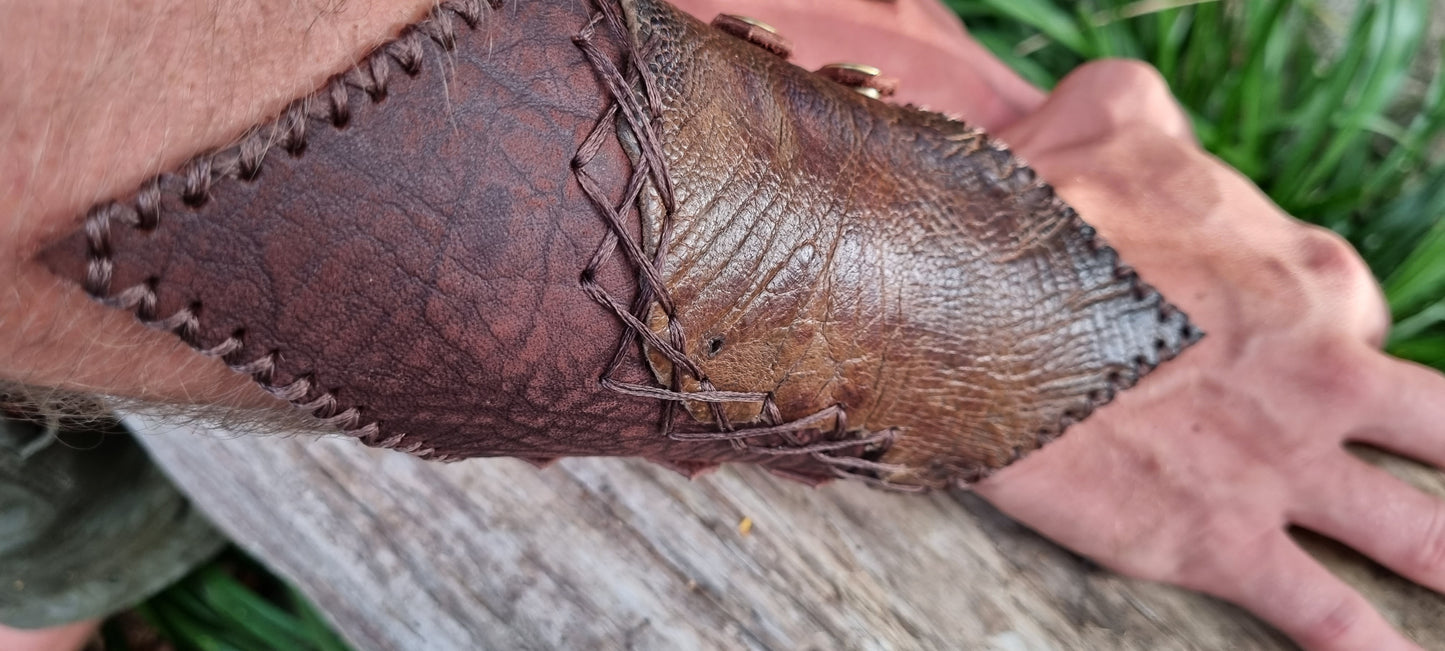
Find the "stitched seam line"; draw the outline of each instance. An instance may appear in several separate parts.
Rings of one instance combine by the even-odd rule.
[[[572,164],[576,180],[608,226],[602,242],[580,275],[579,285],[588,295],[622,321],[624,330],[612,359],[599,378],[600,385],[619,394],[662,401],[661,434],[677,441],[727,441],[736,449],[764,456],[809,455],[838,477],[861,479],[899,490],[920,490],[879,479],[878,475],[901,471],[900,467],[851,456],[833,456],[832,452],[854,450],[882,453],[896,438],[898,431],[890,428],[879,432],[849,431],[846,408],[842,403],[828,406],[813,414],[785,423],[771,392],[719,391],[698,364],[685,353],[686,332],[660,271],[666,261],[676,215],[676,203],[657,124],[662,108],[655,80],[641,62],[652,51],[653,43],[637,44],[611,0],[593,0],[599,13],[573,38],[614,100],[580,146]],[[608,135],[617,136],[619,114],[635,136],[640,152],[619,204],[611,204],[596,178],[586,170]],[[641,342],[668,358],[672,365],[671,385],[663,387],[624,382],[613,378],[628,354]],[[665,209],[654,255],[649,259],[626,225],[623,217],[635,208],[642,189],[649,186],[657,193]],[[598,272],[620,246],[627,261],[637,270],[638,295],[629,309],[596,281]],[[675,413],[684,400],[706,403],[713,421],[708,430],[688,432],[673,431]],[[722,408],[729,403],[761,403],[762,426],[737,430]],[[595,44],[599,24],[610,31],[623,48],[621,69]],[[666,338],[646,326],[645,319],[654,305],[667,317]],[[781,437],[783,445],[759,446],[748,442],[761,437]],[[699,390],[689,392],[682,387],[684,373],[698,382]]]
[[[215,344],[199,342],[201,300],[160,318],[156,314],[156,289],[162,279],[153,278],[111,294],[114,266],[111,233],[114,224],[148,232],[160,227],[162,194],[178,195],[184,203],[196,209],[208,203],[214,184],[223,179],[256,180],[268,155],[277,147],[296,157],[304,153],[311,121],[344,129],[351,121],[350,103],[358,90],[375,103],[385,98],[395,70],[414,77],[421,72],[427,38],[449,52],[455,49],[458,21],[474,31],[491,10],[501,9],[504,0],[450,0],[435,7],[427,19],[408,28],[398,38],[377,48],[349,71],[333,76],[322,89],[291,103],[275,120],[249,130],[235,145],[194,158],[173,173],[158,176],[143,184],[132,200],[104,202],[93,207],[85,218],[87,264],[83,287],[93,297],[106,305],[134,311],[144,325],[174,333],[204,355],[224,359],[233,371],[248,375],[269,393],[288,402],[327,425],[357,437],[369,445],[398,449],[436,460],[453,460],[418,441],[403,447],[406,433],[393,433],[383,439],[380,422],[364,420],[364,406],[343,404],[311,374],[284,384],[273,382],[274,373],[284,362],[284,351],[274,349],[247,359],[244,328]]]
[[[1007,146],[975,128],[970,130],[961,142],[965,150],[958,152],[965,157],[988,157],[995,170],[993,184],[1019,197],[1038,193],[1042,211],[1060,215],[1061,219],[1049,226],[1048,230],[1071,229],[1079,232],[1095,262],[1102,262],[1110,267],[1114,279],[1125,282],[1130,299],[1153,310],[1160,328],[1177,321],[1178,344],[1173,345],[1158,334],[1153,341],[1154,355],[1136,354],[1126,371],[1111,370],[1106,374],[1105,388],[1090,392],[1083,401],[1066,409],[1054,426],[1041,428],[1034,433],[1035,450],[1058,438],[1068,427],[1085,419],[1097,409],[1109,403],[1122,391],[1132,387],[1161,364],[1174,358],[1206,334],[1192,324],[1185,313],[1166,301],[1154,287],[1142,281],[1136,270],[1123,263],[1116,250],[1106,244],[1095,228],[1086,223],[1078,213],[1058,196],[1055,189],[1037,176],[1036,172],[1010,151]],[[958,480],[960,486],[966,487],[993,474],[997,469],[980,467],[975,474]],[[910,106],[909,108],[958,124],[964,123],[958,118]],[[1012,461],[1018,461],[1027,451],[1015,445]],[[1050,233],[1038,233],[1042,238]]]
[[[767,454],[808,454],[830,466],[838,475],[869,480],[891,488],[905,488],[878,477],[899,467],[856,458],[836,457],[825,453],[843,447],[836,442],[804,443],[794,435],[819,432],[823,420],[834,418],[833,436],[847,437],[846,406],[839,404],[784,424],[771,393],[719,391],[696,363],[686,355],[684,329],[659,271],[665,262],[675,217],[675,202],[656,124],[661,109],[651,72],[639,65],[652,43],[637,44],[609,0],[593,0],[599,11],[574,39],[614,99],[578,151],[572,165],[578,182],[610,228],[579,279],[585,292],[624,322],[624,333],[613,358],[600,377],[601,385],[618,393],[663,401],[662,433],[676,440],[730,440],[735,447]],[[986,156],[997,168],[996,187],[1016,186],[1017,197],[1041,192],[1045,210],[1062,216],[1039,235],[1062,228],[1078,229],[1094,258],[1111,266],[1115,279],[1125,281],[1135,301],[1152,306],[1161,326],[1180,316],[1179,344],[1171,345],[1161,336],[1154,340],[1154,356],[1137,355],[1129,372],[1109,371],[1105,389],[1092,392],[1076,405],[1065,410],[1056,425],[1035,431],[1035,449],[1058,437],[1066,428],[1084,418],[1202,336],[1177,309],[1165,302],[1156,290],[1140,280],[1081,218],[1002,144],[973,129],[963,141],[963,156]],[[618,129],[614,124],[619,112],[636,139],[640,152],[620,204],[612,205],[598,183],[585,169],[600,149],[605,133]],[[658,387],[621,382],[612,378],[629,348],[643,342],[672,362],[672,386]],[[654,257],[649,260],[622,221],[649,182],[662,201],[664,213]],[[620,246],[626,259],[637,269],[638,295],[630,311],[596,281],[598,270]],[[675,409],[685,399],[706,403],[713,417],[712,431],[681,433],[672,431]],[[732,402],[761,402],[764,426],[734,431],[721,406]],[[624,45],[622,71],[594,43],[597,26],[603,22]],[[667,318],[667,339],[647,327],[644,319],[655,304]],[[886,430],[859,438],[883,452],[893,443],[896,431]],[[746,445],[745,439],[781,435],[788,445],[766,448]],[[695,378],[701,390],[685,392],[680,383],[684,373]],[[965,485],[986,477],[992,470],[980,467],[973,475],[959,479]],[[1015,460],[1025,452],[1021,446],[1014,448]]]

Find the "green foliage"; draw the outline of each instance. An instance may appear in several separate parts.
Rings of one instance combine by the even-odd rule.
[[[288,586],[236,550],[231,550],[137,607],[136,612],[165,639],[182,651],[347,651],[347,647],[299,592]]]
[[[1204,146],[1249,176],[1285,210],[1302,219],[1334,229],[1352,241],[1381,280],[1397,323],[1388,346],[1392,353],[1445,369],[1445,145],[1445,81],[1439,74],[1412,94],[1412,66],[1419,66],[1429,20],[1429,0],[1365,0],[1354,17],[1335,21],[1314,2],[1219,0],[945,0],[968,22],[972,34],[1024,77],[1046,89],[1085,60],[1109,57],[1141,58],[1158,67],[1192,117]],[[179,649],[230,650],[307,649],[341,651],[347,648],[300,595],[234,551],[143,604],[138,611]],[[1339,38],[1320,37],[1333,30]]]
[[[1250,177],[1288,213],[1342,233],[1358,248],[1384,286],[1397,325],[1389,342],[1389,352],[1445,369],[1445,154],[1445,85],[1439,61],[1425,61],[1431,2],[1427,0],[1363,0],[1354,16],[1333,16],[1317,2],[1278,0],[946,0],[968,23],[975,37],[1032,82],[1047,88],[1085,60],[1110,57],[1139,58],[1157,66],[1192,117],[1203,146]],[[1437,70],[1427,83],[1419,79],[1428,69]]]

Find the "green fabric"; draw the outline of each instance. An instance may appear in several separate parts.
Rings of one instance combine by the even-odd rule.
[[[171,484],[130,436],[115,425],[82,432],[51,432],[30,423],[0,418],[0,623],[19,628],[39,628],[108,615],[139,602],[178,579],[220,549],[225,541]]]

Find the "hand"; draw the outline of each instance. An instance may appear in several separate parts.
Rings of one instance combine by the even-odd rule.
[[[1339,540],[1427,587],[1445,591],[1445,505],[1344,451],[1347,440],[1371,444],[1439,466],[1445,465],[1445,379],[1435,372],[1388,357],[1377,350],[1389,324],[1384,302],[1366,266],[1338,236],[1287,217],[1243,177],[1198,149],[1182,112],[1155,71],[1139,63],[1105,62],[1083,67],[1062,83],[1045,104],[1001,133],[1137,270],[1208,333],[1203,341],[1042,450],[977,486],[980,493],[1007,513],[1054,540],[1124,574],[1183,585],[1241,604],[1310,649],[1414,649],[1361,596],[1318,564],[1286,535],[1286,526],[1297,525]]]
[[[1390,322],[1380,293],[1364,262],[1338,237],[1285,216],[1246,179],[1198,149],[1186,118],[1157,74],[1139,63],[1101,62],[1079,70],[1046,99],[958,31],[909,16],[927,13],[924,2],[901,0],[891,21],[865,15],[881,9],[860,2],[832,8],[828,25],[796,16],[810,13],[807,0],[761,4],[753,0],[683,0],[682,5],[704,19],[720,11],[750,14],[772,23],[796,44],[794,60],[807,66],[825,59],[871,62],[904,81],[899,100],[932,104],[992,131],[1029,161],[1150,282],[1208,333],[1203,341],[1048,446],[978,485],[979,492],[1009,514],[1058,542],[1125,574],[1182,585],[1237,602],[1312,649],[1413,648],[1357,594],[1296,546],[1285,532],[1292,523],[1335,538],[1428,587],[1445,591],[1445,506],[1345,452],[1347,440],[1372,444],[1439,466],[1445,465],[1445,377],[1378,352]],[[917,65],[918,57],[891,64],[880,57],[912,47],[912,40],[926,41],[955,55],[947,69]],[[877,29],[876,38],[832,38],[847,19]]]
[[[826,3],[804,0],[688,0],[682,3],[706,20],[719,11],[752,13],[781,27],[804,64],[841,60],[871,61],[905,82],[900,97],[957,113],[1012,142],[1145,277],[1192,316],[1210,336],[1048,447],[978,486],[983,495],[1039,531],[1124,573],[1186,585],[1241,603],[1312,648],[1408,647],[1360,598],[1294,546],[1283,530],[1291,522],[1334,536],[1437,591],[1445,587],[1445,507],[1345,454],[1343,440],[1368,442],[1439,465],[1445,464],[1445,381],[1437,374],[1387,358],[1375,350],[1388,324],[1377,291],[1364,266],[1338,238],[1288,219],[1237,174],[1197,150],[1185,121],[1155,76],[1127,63],[1085,67],[1048,99],[1013,76],[952,25],[936,29],[937,7],[922,1]],[[221,400],[232,391],[255,389],[214,362],[203,365],[170,336],[144,330],[127,315],[91,305],[27,260],[92,199],[134,186],[140,177],[237,132],[354,57],[430,3],[396,0],[393,9],[316,14],[310,3],[262,3],[298,13],[225,28],[208,15],[167,15],[168,22],[126,6],[116,20],[96,20],[90,4],[73,2],[7,9],[0,50],[37,65],[0,68],[6,87],[33,89],[0,111],[8,157],[0,155],[1,209],[0,315],[26,315],[0,334],[3,379],[163,399]],[[221,58],[212,68],[175,53],[196,42]],[[136,46],[133,59],[82,55],[121,50],[109,37]],[[914,18],[894,24],[866,17],[892,8]],[[950,58],[897,55],[921,42]],[[848,22],[880,38],[839,38]]]
[[[1339,237],[1286,216],[1245,179],[1198,148],[1188,122],[1157,73],[1137,63],[1103,62],[1079,69],[1047,99],[947,22],[925,17],[927,2],[901,0],[889,19],[866,15],[884,8],[862,2],[833,7],[822,25],[807,0],[681,0],[679,4],[704,20],[719,12],[751,14],[771,23],[795,43],[794,60],[807,67],[826,61],[864,61],[903,81],[899,99],[950,111],[995,133],[1035,166],[1129,263],[1208,333],[1204,340],[1051,444],[979,485],[977,490],[1007,513],[1058,542],[1124,574],[1183,585],[1241,604],[1311,649],[1412,648],[1360,596],[1298,548],[1285,532],[1292,523],[1338,539],[1426,586],[1445,591],[1445,506],[1344,451],[1347,440],[1373,444],[1439,466],[1445,465],[1445,379],[1435,372],[1387,357],[1377,350],[1390,324],[1380,292],[1364,263]],[[952,54],[951,66],[940,68],[889,55],[916,46],[919,40]],[[879,33],[870,38],[836,38],[841,23],[863,23]]]

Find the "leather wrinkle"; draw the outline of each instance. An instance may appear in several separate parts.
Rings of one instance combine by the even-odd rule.
[[[510,455],[538,462],[573,455],[638,455],[691,476],[725,461],[750,461],[804,482],[843,477],[903,491],[967,484],[1047,442],[1202,336],[1017,158],[978,130],[935,113],[880,103],[791,65],[765,49],[697,22],[658,0],[442,2],[426,19],[237,141],[146,182],[129,198],[95,205],[80,232],[42,254],[53,271],[77,280],[91,296],[226,362],[276,396],[365,443],[440,460]]]
[[[772,424],[830,411],[839,421],[824,438],[835,441],[887,430],[888,438],[866,455],[863,475],[885,485],[967,485],[1046,443],[1203,335],[1134,272],[1027,165],[981,131],[936,113],[870,101],[704,26],[657,0],[628,0],[637,42],[649,43],[647,68],[656,72],[665,110],[658,116],[671,176],[690,193],[676,206],[644,198],[644,231],[671,249],[665,280],[678,308],[653,309],[645,320],[660,336],[641,338],[654,374],[675,387],[669,395],[720,438],[773,434]],[[717,386],[765,392],[764,409],[719,413],[719,400],[688,398]],[[679,330],[679,321],[708,334],[669,351],[656,339]],[[737,346],[736,355],[713,347],[713,340]],[[869,247],[890,247],[892,255],[871,254]],[[689,350],[696,364],[678,365]],[[924,304],[905,294],[920,289]],[[877,288],[871,297],[860,282]]]
[[[598,13],[574,39],[609,90],[615,102],[599,120],[572,162],[579,183],[611,228],[581,276],[582,289],[619,317],[628,327],[600,381],[605,387],[627,396],[663,400],[662,434],[680,440],[727,440],[738,449],[766,455],[806,454],[831,468],[839,477],[855,477],[900,490],[913,490],[917,487],[890,484],[858,469],[876,473],[901,471],[899,467],[848,457],[842,462],[827,452],[856,449],[861,446],[886,447],[895,435],[892,430],[868,433],[856,439],[836,440],[848,436],[844,404],[831,405],[814,414],[783,423],[770,392],[719,391],[683,350],[687,333],[659,269],[666,261],[676,201],[654,121],[662,106],[647,70],[634,64],[648,48],[635,42],[611,0],[597,0]],[[614,121],[620,112],[638,143],[639,154],[621,204],[612,206],[587,168],[602,138],[616,131]],[[667,357],[671,363],[697,380],[700,390],[684,392],[679,376],[674,376],[669,387],[662,388],[614,380],[613,375],[631,349],[643,342]],[[667,214],[651,259],[617,216],[636,202],[647,180],[660,195]],[[638,271],[639,297],[629,311],[595,281],[597,268],[609,258],[620,242],[627,258]],[[673,430],[676,407],[683,399],[706,403],[717,427],[715,431],[683,432]],[[630,59],[624,74],[592,42],[598,23],[602,23],[624,42]],[[765,426],[735,430],[720,406],[724,403],[761,403]],[[643,322],[655,302],[668,317],[666,340]],[[834,431],[826,442],[804,442],[795,435],[815,431],[827,420],[834,420]],[[747,439],[782,437],[784,445],[749,445]],[[639,99],[634,89],[640,87],[643,97]]]
[[[102,304],[133,311],[144,324],[176,334],[204,355],[218,357],[278,397],[367,444],[445,461],[477,456],[515,456],[531,460],[591,454],[644,457],[692,477],[725,461],[754,461],[781,475],[813,484],[832,476],[830,469],[803,458],[780,458],[705,441],[657,439],[655,401],[612,401],[588,386],[613,394],[578,369],[605,368],[587,345],[608,338],[606,323],[579,311],[557,293],[567,264],[572,254],[535,254],[492,262],[489,255],[455,256],[437,231],[459,225],[426,213],[465,210],[465,204],[421,172],[437,155],[416,159],[418,125],[408,123],[442,105],[452,112],[438,126],[454,135],[469,128],[468,117],[492,118],[509,103],[540,106],[516,130],[559,146],[568,122],[588,112],[589,95],[576,84],[580,66],[555,60],[560,44],[540,45],[541,37],[563,42],[587,21],[576,4],[496,2],[443,2],[429,17],[267,123],[250,130],[233,146],[198,156],[175,171],[147,181],[130,199],[102,202],[88,211],[81,232],[48,249],[41,257],[58,274],[74,278]],[[291,292],[268,286],[320,271],[327,249],[364,242],[383,257],[377,286],[387,289],[386,272],[427,289],[429,297],[360,291],[337,279],[301,283]],[[442,348],[443,356],[387,354],[402,340],[436,351],[437,339],[456,339],[454,318],[409,318],[431,305],[466,300],[500,304],[469,325],[501,342],[494,352]],[[546,229],[515,221],[500,226],[520,250],[577,247],[590,239],[586,227]],[[470,277],[430,277],[424,259],[462,267],[468,276],[513,278],[543,287],[480,300]],[[491,173],[511,173],[517,184],[541,193],[567,191],[532,161],[500,156]],[[490,109],[472,110],[460,86],[483,63],[502,68],[480,79],[508,97]],[[513,326],[529,318],[541,319],[548,352],[537,366],[528,333]],[[348,331],[372,318],[405,323],[398,337]],[[623,155],[596,141],[585,148],[602,154],[593,168],[611,177]],[[402,220],[393,228],[357,233],[356,218],[389,213]],[[455,217],[526,215],[505,202]],[[475,408],[459,401],[479,370],[487,375]],[[248,271],[252,259],[280,258],[277,278]],[[371,313],[331,300],[337,293],[371,298]],[[480,234],[454,233],[466,245],[485,245],[499,233],[495,228]],[[419,86],[434,73],[428,59],[444,59],[441,71],[459,79]],[[344,200],[370,185],[385,186],[391,194],[368,194],[369,203]],[[574,202],[550,211],[561,221],[583,213]],[[299,318],[293,305],[318,305],[316,318]],[[421,251],[412,242],[419,227],[429,237]],[[283,238],[270,231],[284,223],[294,235]],[[646,374],[635,360],[631,377],[642,382]],[[496,31],[499,18],[514,23],[512,31]],[[540,83],[552,96],[530,97]],[[556,334],[565,326],[581,326],[576,333]],[[504,136],[489,122],[486,136]],[[474,359],[444,359],[466,352]],[[329,207],[321,197],[346,203]],[[395,304],[390,318],[380,306]],[[405,383],[381,381],[388,374]]]

